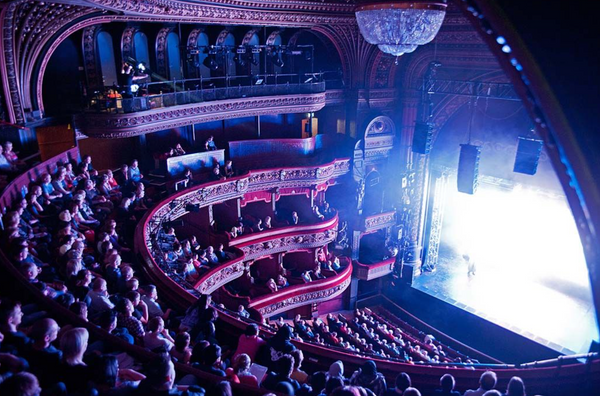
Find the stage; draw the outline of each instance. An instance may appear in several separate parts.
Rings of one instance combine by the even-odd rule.
[[[598,340],[598,332],[587,270],[579,237],[567,203],[560,194],[545,194],[525,188],[501,189],[484,181],[475,195],[457,193],[451,179],[445,192],[438,261],[434,272],[425,272],[414,280],[413,287],[443,300],[564,354],[587,353],[592,339]],[[475,263],[476,275],[468,275],[468,265],[464,255],[468,255]]]

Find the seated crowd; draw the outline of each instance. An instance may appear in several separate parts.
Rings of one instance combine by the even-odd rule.
[[[392,323],[366,308],[356,310],[354,318],[350,320],[341,314],[336,315],[328,314],[326,318],[326,322],[318,318],[311,321],[303,319],[297,314],[293,321],[293,338],[299,341],[314,343],[366,356],[403,361],[410,363],[479,363],[475,360],[467,357],[438,342],[433,336],[423,333],[415,334],[408,329]],[[269,325],[276,330],[289,325],[281,317]]]
[[[212,246],[202,248],[195,235],[180,242],[173,227],[169,226],[165,226],[157,233],[157,240],[163,255],[163,259],[161,263],[168,274],[177,273],[184,279],[189,282],[194,282],[204,273],[222,263],[232,259],[236,256],[232,253],[225,251],[223,243],[219,244],[216,249]]]
[[[0,145],[0,189],[4,188],[10,179],[17,175],[20,172],[24,170],[27,164],[24,161],[20,160],[17,153],[13,151],[13,144],[11,141],[7,141]]]
[[[22,305],[3,295],[0,302],[0,395],[155,395],[180,394],[176,387],[185,387],[185,394],[203,394],[198,377],[192,374],[177,378],[174,361],[224,379],[206,391],[212,395],[232,395],[229,382],[240,383],[284,394],[342,396],[381,396],[387,392],[385,378],[377,371],[375,362],[369,360],[349,378],[345,378],[343,362],[335,362],[328,372],[305,373],[302,369],[303,354],[291,343],[294,338],[339,346],[360,353],[367,352],[382,357],[399,357],[406,360],[448,361],[439,345],[435,356],[428,360],[422,352],[416,359],[408,335],[385,327],[373,313],[359,310],[353,321],[331,315],[326,324],[318,322],[310,327],[298,317],[294,324],[297,334],[286,324],[278,323],[278,330],[272,338],[263,341],[257,325],[250,325],[236,343],[217,336],[218,309],[211,305],[211,296],[203,295],[183,313],[168,309],[158,298],[157,288],[145,280],[130,249],[134,227],[151,203],[146,197],[144,179],[135,160],[115,174],[94,170],[90,156],[84,156],[80,164],[67,163],[29,185],[25,197],[16,200],[3,219],[2,248],[25,278],[48,298],[68,309],[81,319],[130,344],[139,346],[156,353],[142,364],[107,339],[91,339],[87,329],[63,323],[64,318],[53,317],[34,304]],[[180,243],[173,228],[165,228],[159,238],[168,247],[163,260],[178,267],[182,274],[192,279],[202,270],[232,258],[222,247],[202,249],[194,237]],[[487,396],[499,394],[487,380],[482,375],[482,388]],[[316,268],[333,265],[335,258],[322,254]],[[508,387],[507,395],[518,395],[520,380],[516,379]],[[418,395],[418,389],[407,388],[397,394]],[[443,394],[456,394],[447,391],[449,380],[442,377]],[[267,368],[264,376],[254,369],[257,364]],[[242,305],[238,316],[248,318],[249,314]],[[282,274],[275,283],[289,284]]]
[[[268,214],[264,219],[251,215],[247,215],[240,217],[227,234],[230,239],[234,239],[242,235],[258,232],[280,227],[284,227],[292,225],[298,225],[303,223],[297,211],[292,211],[288,218],[274,218]],[[331,218],[336,213],[325,200],[322,205],[313,205],[312,210],[313,217],[307,220],[309,222],[316,222]]]

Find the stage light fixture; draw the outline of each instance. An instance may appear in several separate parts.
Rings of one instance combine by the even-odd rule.
[[[131,86],[130,84],[130,89],[132,93],[136,93],[139,89],[140,88],[138,84],[132,84]]]
[[[234,61],[243,67],[247,65],[246,54],[245,52],[241,53],[238,48],[238,52],[237,52],[234,57]]]
[[[216,59],[215,60],[216,51],[210,50],[209,52],[209,56],[208,56],[204,59],[203,64],[211,70],[214,71],[219,70],[220,66]]]
[[[284,67],[285,64],[281,56],[281,53],[275,55],[273,59],[273,64],[276,66],[281,68]]]
[[[269,60],[276,66],[282,68],[285,64],[282,57],[283,53],[281,46],[280,45],[277,49],[273,48],[269,50],[268,55],[269,53]]]

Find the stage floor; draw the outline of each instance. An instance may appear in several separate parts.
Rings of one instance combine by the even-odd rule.
[[[598,339],[598,331],[593,304],[590,293],[577,285],[559,281],[553,278],[523,276],[500,266],[478,264],[476,275],[468,275],[467,265],[463,258],[443,243],[440,247],[439,262],[435,272],[423,274],[415,279],[413,287],[465,310],[564,354],[587,353],[592,339]]]

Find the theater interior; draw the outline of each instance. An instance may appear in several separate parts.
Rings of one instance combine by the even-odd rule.
[[[592,56],[599,51],[592,4],[504,0],[2,0],[0,12],[0,395],[30,396],[189,395],[412,396],[416,395],[525,396],[600,395],[600,197],[597,120],[600,81]]]

